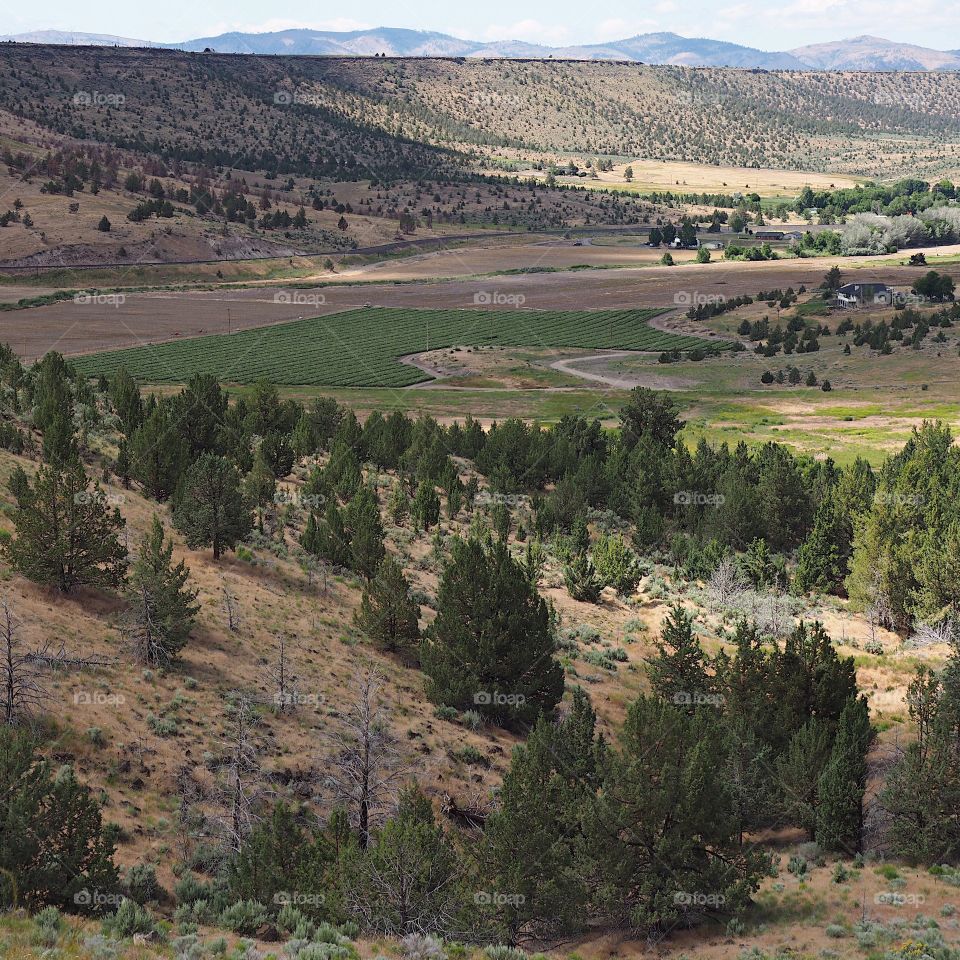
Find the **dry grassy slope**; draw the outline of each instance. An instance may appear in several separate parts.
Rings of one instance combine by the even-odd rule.
[[[487,800],[506,768],[516,738],[491,728],[472,733],[457,723],[438,719],[423,694],[422,674],[374,651],[350,624],[360,593],[359,583],[342,577],[309,580],[291,553],[283,559],[264,547],[254,548],[253,562],[231,555],[215,565],[207,551],[187,551],[174,531],[177,558],[187,559],[202,604],[198,626],[180,664],[169,673],[145,671],[130,659],[123,637],[124,601],[89,591],[65,598],[1,569],[2,591],[21,622],[21,635],[29,647],[62,643],[69,654],[115,658],[105,669],[61,672],[52,676],[48,708],[59,732],[52,748],[55,759],[75,764],[82,778],[104,792],[107,819],[123,825],[126,835],[117,855],[122,865],[153,861],[165,886],[174,884],[173,865],[185,856],[191,844],[177,827],[177,785],[185,770],[197,784],[210,787],[209,755],[222,755],[228,727],[224,699],[237,691],[258,704],[256,736],[272,796],[313,797],[309,784],[324,773],[331,743],[360,673],[372,665],[381,671],[401,761],[438,802],[447,792],[461,801]],[[648,578],[629,604],[608,593],[599,607],[570,600],[559,569],[551,562],[541,581],[541,590],[555,604],[565,627],[594,626],[600,641],[583,645],[568,666],[568,685],[582,684],[588,688],[608,737],[620,723],[630,700],[645,688],[643,664],[669,603],[678,600],[699,612],[698,628],[709,652],[718,650],[731,623],[705,607],[703,593],[694,587],[678,593],[660,577]],[[801,881],[786,872],[786,859],[800,838],[792,832],[772,839],[784,857],[779,878],[766,881],[746,935],[731,938],[715,928],[677,935],[658,947],[659,956],[729,957],[752,945],[771,951],[785,944],[800,952],[834,948],[842,956],[858,955],[852,940],[837,942],[824,931],[829,923],[855,924],[863,912],[885,924],[911,917],[916,908],[872,903],[891,886],[869,867],[842,887],[830,882],[831,866],[816,868]],[[843,655],[857,655],[861,681],[883,733],[872,758],[875,775],[889,757],[892,742],[904,732],[904,691],[919,657],[902,650],[895,636],[880,631],[883,655],[863,654],[870,628],[835,602],[802,613],[823,619]],[[298,691],[317,701],[286,717],[271,713],[268,669],[281,631],[294,638]],[[430,539],[387,525],[390,550],[400,555],[415,589],[435,597],[438,576]],[[595,935],[559,949],[561,956],[573,949],[587,960],[645,953],[650,947],[620,935]],[[925,898],[922,910],[931,916],[958,899],[957,890],[938,884],[921,870],[902,871],[908,894]],[[134,547],[158,507],[132,491],[108,484],[105,491],[118,499]],[[6,481],[16,463],[33,473],[34,462],[0,452],[0,529],[12,529]],[[622,646],[628,657],[614,673],[588,664],[584,652]],[[28,937],[15,922],[0,929],[14,957],[31,956]],[[238,602],[238,629],[230,632],[222,599],[225,584]],[[491,766],[466,765],[451,754],[469,745],[483,753]],[[396,945],[360,942],[362,957],[397,953]],[[151,716],[175,719],[177,734],[161,737],[151,725]],[[93,436],[96,453],[112,454],[112,438]],[[455,523],[442,522],[443,533],[464,532],[466,514]],[[958,937],[954,920],[941,921],[949,940]],[[937,663],[944,651],[925,651],[922,658]],[[88,956],[80,936],[71,955]],[[307,472],[301,464],[289,484],[294,487]],[[91,727],[102,731],[101,747],[90,738]],[[287,533],[288,548],[302,518]],[[423,623],[432,620],[432,610],[423,607]],[[149,947],[134,947],[134,953],[145,958]]]
[[[330,734],[335,734],[361,671],[373,666],[386,676],[386,696],[404,765],[436,798],[447,791],[462,801],[487,797],[503,773],[516,738],[492,727],[474,734],[458,724],[436,718],[423,693],[422,674],[376,652],[350,623],[360,595],[360,583],[339,577],[309,579],[295,559],[280,559],[265,549],[255,549],[253,563],[230,555],[215,565],[208,551],[188,551],[172,529],[179,546],[175,557],[187,559],[202,608],[195,633],[174,671],[144,671],[130,658],[124,637],[125,604],[121,599],[85,590],[66,598],[3,570],[3,592],[22,625],[21,635],[27,648],[63,644],[69,656],[106,657],[117,662],[103,669],[61,672],[51,677],[49,712],[62,732],[54,747],[57,758],[75,763],[83,779],[103,788],[108,798],[107,818],[123,825],[132,839],[119,849],[120,862],[155,861],[164,883],[172,883],[170,848],[177,845],[175,780],[182,767],[191,767],[200,783],[210,783],[203,766],[205,753],[221,754],[226,727],[224,698],[235,691],[260,704],[258,734],[266,770],[282,795],[285,784],[311,780],[324,773]],[[298,691],[312,701],[290,717],[272,714],[270,671],[281,631],[293,639]],[[132,550],[157,511],[168,525],[168,511],[119,486],[105,485],[105,493],[119,498]],[[402,539],[412,583],[433,597],[437,582],[428,537],[413,541],[394,527],[394,539]],[[639,675],[602,677],[592,690],[603,715],[615,721],[639,686]],[[4,529],[10,530],[12,502],[5,483],[16,462],[32,474],[36,463],[3,452],[0,457]],[[626,609],[614,600],[589,618],[615,638]],[[491,767],[467,766],[449,755],[470,743],[488,759]],[[174,717],[179,731],[173,736],[159,736],[151,726],[151,718]],[[227,629],[224,587],[237,599],[237,631]],[[86,733],[93,727],[103,731],[105,745],[97,748]],[[657,605],[647,611],[651,623],[658,620]],[[424,624],[433,618],[431,609],[423,608]],[[565,608],[559,591],[549,590]],[[585,620],[586,609],[573,612]]]
[[[378,169],[387,177],[463,169],[465,147],[515,144],[538,150],[689,160],[707,163],[840,171],[885,176],[960,167],[955,119],[960,101],[960,76],[955,74],[763,72],[597,62],[353,59],[188,54],[174,51],[5,45],[0,71],[0,106],[66,133],[167,152],[185,159],[228,162],[250,169],[275,164],[292,172],[312,168],[345,178],[353,170]],[[71,100],[77,91],[124,95],[122,106],[76,107]],[[278,92],[291,102],[274,102]]]
[[[883,176],[957,164],[957,141],[953,121],[960,95],[960,81],[954,75],[876,74],[819,74],[639,66],[634,64],[518,61],[390,61],[334,60],[317,65],[324,72],[309,85],[304,75],[301,88],[321,103],[347,89],[354,97],[343,102],[385,128],[399,130],[416,139],[467,144],[520,145],[530,148],[723,164],[843,171]],[[905,154],[921,166],[906,167]]]

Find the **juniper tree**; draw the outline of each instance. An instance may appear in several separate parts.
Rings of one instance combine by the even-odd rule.
[[[100,808],[89,788],[78,782],[72,768],[55,769],[51,762],[40,755],[35,742],[28,733],[0,726],[0,821],[4,826],[0,834],[0,890],[5,889],[7,878],[15,877],[18,905],[34,912],[45,906],[56,906],[72,912],[84,901],[76,896],[82,891],[96,890],[108,894],[119,890],[118,870],[113,862],[114,843],[103,827]]]
[[[664,700],[681,705],[691,704],[696,700],[705,698],[715,693],[715,682],[708,670],[710,662],[693,630],[693,619],[679,604],[675,604],[663,622],[655,656],[647,661],[650,683],[654,692]]]
[[[368,486],[362,486],[346,508],[344,518],[350,544],[350,567],[370,582],[385,554],[384,541],[384,532],[380,517],[378,501],[375,492]]]
[[[417,531],[429,531],[432,526],[439,522],[440,512],[440,501],[432,482],[422,481],[418,487],[410,509],[411,517]]]
[[[642,696],[631,705],[615,748],[608,752],[591,839],[604,873],[599,902],[618,919],[654,936],[678,925],[691,925],[711,915],[734,914],[743,908],[769,868],[768,857],[740,845],[738,812],[730,787],[715,774],[724,764],[723,730],[709,710],[688,714],[667,702]],[[703,904],[691,894],[709,890],[713,896]]]
[[[244,491],[249,501],[256,509],[258,530],[262,533],[264,529],[264,507],[274,500],[277,488],[276,479],[273,471],[265,459],[262,450],[258,450],[251,470],[244,480]]]
[[[40,675],[41,668],[24,648],[19,633],[19,624],[5,598],[0,603],[0,724],[12,726],[31,718],[48,698],[48,694]]]
[[[585,693],[576,687],[570,712],[557,723],[541,716],[526,741],[515,748],[498,797],[498,807],[485,824],[480,860],[489,888],[517,894],[480,921],[492,927],[492,933],[510,945],[527,938],[546,939],[577,933],[585,924],[598,862],[587,839],[603,765],[604,745],[596,730],[596,716]]]
[[[342,512],[332,499],[327,505],[323,519],[318,521],[313,513],[309,515],[301,541],[303,548],[313,555],[334,566],[345,567],[349,566],[351,558],[351,547],[348,533],[345,527]]]
[[[533,722],[541,713],[550,714],[562,696],[564,686],[563,669],[555,658],[556,644],[550,612],[520,563],[512,558],[506,546],[498,541],[487,548],[477,540],[455,541],[437,593],[437,615],[426,643],[421,645],[421,661],[428,678],[427,691],[431,701],[465,710],[473,707],[494,722],[507,726]]]
[[[359,610],[355,614],[355,623],[381,650],[409,657],[414,653],[420,637],[418,621],[420,610],[419,605],[410,597],[410,588],[400,565],[392,558],[388,557],[380,563],[375,576],[364,590]]]
[[[32,484],[23,489],[13,517],[16,536],[3,546],[3,555],[15,570],[33,581],[69,592],[78,586],[118,587],[126,576],[127,548],[116,538],[125,525],[118,510],[108,506],[99,484],[90,485],[79,459],[62,466],[44,466],[39,469]]]
[[[880,796],[880,805],[889,818],[891,846],[896,854],[911,862],[932,863],[954,862],[960,855],[960,829],[956,814],[960,806],[960,644],[954,641],[951,655],[945,667],[937,671],[921,665],[908,691],[907,702],[918,735],[900,753],[892,767]]]
[[[172,496],[189,462],[190,453],[189,446],[179,426],[172,417],[169,403],[161,402],[156,404],[130,438],[129,444],[130,470],[131,476],[142,485],[145,493],[153,499],[163,502]]]
[[[398,760],[397,743],[390,729],[388,712],[383,695],[383,676],[375,670],[368,670],[359,681],[355,696],[341,716],[342,729],[329,733],[327,739],[331,753],[323,759],[329,771],[324,784],[346,808],[352,824],[356,827],[361,849],[368,847],[372,826],[379,821],[395,797],[396,791],[406,772]]]
[[[823,848],[852,854],[860,850],[863,826],[863,801],[867,777],[866,755],[871,739],[871,732],[867,702],[862,698],[849,699],[840,717],[830,754],[818,783],[819,802],[816,821],[815,839]]]
[[[578,601],[596,604],[600,602],[601,592],[603,584],[596,572],[593,562],[586,553],[581,552],[576,554],[564,568],[564,578],[567,589],[573,599]]]
[[[125,368],[121,368],[110,381],[109,390],[111,403],[115,412],[120,420],[123,433],[129,438],[137,427],[141,424],[143,417],[143,405],[140,392],[134,380]]]
[[[353,850],[344,860],[344,881],[346,905],[349,912],[360,919],[365,928],[381,935],[442,934],[457,928],[456,921],[462,909],[461,868],[456,850],[436,821],[430,801],[416,786],[409,786],[401,794],[396,814],[374,833],[372,841],[363,853]]]
[[[252,524],[249,506],[241,491],[240,476],[235,468],[226,458],[204,453],[187,471],[178,490],[173,516],[175,525],[184,535],[188,546],[194,549],[207,546],[212,546],[214,560],[218,560],[226,549],[232,549],[249,534]]]
[[[135,654],[141,662],[162,666],[168,665],[185,646],[195,623],[199,607],[196,603],[198,592],[189,588],[189,570],[183,561],[173,564],[173,541],[165,539],[163,526],[155,514],[150,529],[141,539],[139,555],[131,566],[130,595],[132,610],[131,633]]]

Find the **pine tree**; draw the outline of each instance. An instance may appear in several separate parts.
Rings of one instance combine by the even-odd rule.
[[[396,814],[376,833],[369,848],[363,854],[355,847],[344,860],[345,901],[349,912],[360,919],[365,928],[378,935],[443,934],[453,928],[461,908],[460,868],[457,852],[436,821],[430,801],[417,787],[408,787],[401,795]]]
[[[440,501],[432,482],[422,481],[419,485],[411,506],[411,517],[417,530],[427,532],[433,526],[439,522],[440,512]]]
[[[262,451],[258,450],[251,470],[244,481],[244,493],[257,510],[257,527],[262,534],[264,528],[264,507],[275,499],[276,491],[276,478],[272,469],[264,458]]]
[[[199,606],[195,602],[199,593],[188,587],[189,571],[183,561],[173,564],[173,541],[165,541],[163,525],[155,514],[150,530],[141,540],[139,555],[132,566],[130,588],[133,617],[132,633],[136,655],[141,662],[164,667],[176,657],[186,644],[194,625]]]
[[[376,495],[370,487],[362,486],[347,507],[344,518],[350,543],[350,568],[365,577],[368,582],[372,579],[385,554],[384,541],[384,532],[380,517],[378,501]]]
[[[45,906],[56,906],[74,913],[84,902],[82,891],[109,894],[119,889],[118,870],[113,862],[114,844],[104,830],[99,806],[89,788],[77,781],[71,768],[54,769],[50,761],[41,757],[30,734],[0,726],[0,821],[4,825],[0,835],[0,864],[4,887],[8,878],[15,877],[18,905],[34,912]]]
[[[728,784],[717,776],[725,761],[722,727],[710,711],[686,712],[662,700],[641,697],[630,706],[616,749],[609,750],[591,838],[603,871],[602,906],[622,922],[655,935],[679,925],[691,925],[712,915],[735,914],[743,908],[769,868],[768,857],[740,844],[738,808]],[[701,902],[691,895],[708,890],[712,896]]]
[[[819,785],[821,775],[830,756],[830,733],[826,724],[817,719],[811,719],[794,734],[784,753],[777,758],[775,765],[777,782],[779,789],[779,807],[785,822],[798,826],[805,830],[810,840],[815,838],[819,801]]]
[[[207,453],[201,456],[187,471],[178,492],[173,516],[175,525],[184,535],[188,546],[194,549],[212,546],[214,560],[219,560],[225,549],[232,549],[249,534],[252,524],[249,506],[242,494],[239,473],[226,458]]]
[[[168,403],[161,402],[156,404],[130,438],[129,451],[131,466],[131,476],[142,485],[146,494],[160,503],[172,496],[189,462],[190,454],[189,446],[181,430],[171,416],[171,409]]]
[[[116,508],[110,509],[98,483],[90,489],[82,464],[76,460],[60,468],[48,465],[39,469],[32,485],[24,489],[13,518],[17,536],[3,546],[3,555],[15,570],[35,582],[56,587],[63,592],[69,592],[79,585],[117,588],[126,576],[127,550],[116,538],[125,524]]]
[[[578,933],[586,924],[592,883],[598,866],[587,838],[603,763],[604,743],[596,732],[596,716],[585,693],[576,687],[570,712],[557,724],[541,716],[526,742],[516,747],[499,793],[499,807],[485,824],[481,859],[490,889],[513,891],[517,896],[491,912],[491,921],[498,938],[513,945],[522,933],[540,940]]]
[[[672,608],[663,623],[655,657],[646,662],[652,690],[665,701],[682,706],[709,702],[709,698],[715,693],[715,683],[708,671],[709,660],[693,630],[693,618],[677,603]]]
[[[390,653],[399,653],[408,658],[413,653],[420,637],[418,621],[420,610],[419,606],[410,596],[410,588],[400,565],[393,559],[388,557],[380,563],[375,576],[364,591],[359,609],[354,616],[356,626],[368,636],[380,649]]]
[[[475,708],[494,722],[506,726],[532,722],[542,713],[550,714],[561,698],[564,686],[563,670],[555,658],[555,639],[549,611],[521,565],[512,558],[504,544],[495,542],[487,549],[478,540],[455,541],[437,593],[437,614],[427,644],[421,644],[421,660],[428,679],[427,689],[430,700],[462,709]]]
[[[818,843],[825,849],[852,854],[860,850],[863,824],[863,800],[867,777],[866,754],[871,738],[868,706],[863,698],[852,698],[847,703],[841,716],[829,758],[818,782],[819,804],[817,814],[815,835]]]

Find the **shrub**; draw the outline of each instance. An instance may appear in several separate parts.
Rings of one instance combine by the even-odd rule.
[[[430,935],[410,934],[401,940],[401,946],[406,960],[446,960],[446,954],[442,944],[438,939]]]
[[[126,938],[131,937],[135,934],[149,934],[154,932],[156,928],[152,915],[146,908],[128,898],[124,898],[115,913],[105,919],[102,926],[104,934],[118,938]]]
[[[460,722],[468,729],[472,731],[478,731],[483,725],[483,717],[477,710],[466,710],[460,716]]]
[[[788,871],[796,877],[799,878],[807,874],[808,870],[808,864],[806,859],[802,856],[795,854],[790,857],[788,865]]]
[[[221,912],[219,919],[220,925],[233,932],[244,935],[253,935],[262,926],[269,921],[269,916],[265,907],[259,902],[252,900],[245,900],[233,904]]]
[[[524,951],[504,945],[491,945],[485,949],[484,953],[488,960],[530,960]]]
[[[302,912],[290,903],[285,903],[281,908],[276,919],[276,925],[279,930],[288,934],[296,931],[301,924],[309,922]]]
[[[125,882],[128,896],[137,903],[144,904],[160,899],[163,891],[157,879],[155,867],[151,864],[138,864],[131,867],[127,874]]]

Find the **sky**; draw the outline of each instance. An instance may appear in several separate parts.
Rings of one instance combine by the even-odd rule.
[[[488,0],[465,4],[439,0],[410,0],[398,7],[394,0],[361,0],[345,6],[254,0],[170,0],[157,4],[120,2],[113,0],[40,0],[32,4],[7,4],[0,12],[0,35],[44,29],[90,32],[172,43],[231,31],[262,32],[298,27],[331,30],[349,30],[383,26],[432,30],[471,40],[515,39],[552,45],[609,41],[649,32],[670,31],[689,37],[711,37],[774,51],[865,34],[942,49],[960,49],[960,4],[955,0],[635,0],[631,2],[586,3],[582,0]]]

